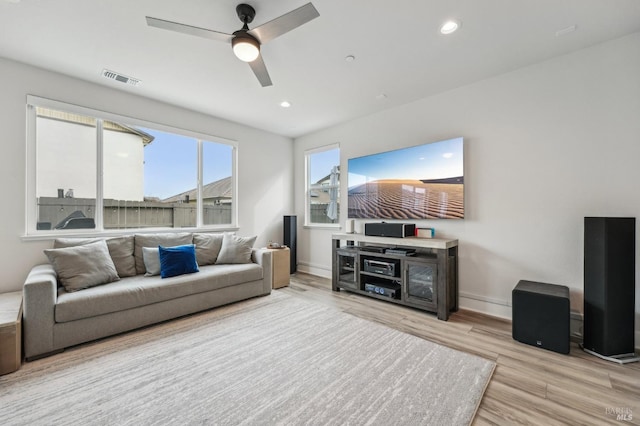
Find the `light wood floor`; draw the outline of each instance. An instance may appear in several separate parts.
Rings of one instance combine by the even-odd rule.
[[[477,413],[474,425],[494,424],[498,425],[517,424],[548,425],[566,424],[575,425],[631,424],[640,425],[640,362],[622,365],[601,360],[585,353],[572,343],[570,355],[564,355],[523,344],[513,340],[511,334],[511,322],[463,310],[453,314],[448,321],[438,321],[435,315],[343,291],[332,292],[330,280],[301,273],[292,276],[290,287],[277,290],[292,295],[332,306],[350,314],[386,325],[457,350],[477,355],[495,361],[497,366]],[[617,419],[616,412],[627,415],[626,420]]]

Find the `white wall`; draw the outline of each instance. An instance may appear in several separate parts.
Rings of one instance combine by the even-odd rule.
[[[41,250],[51,247],[52,241],[22,241],[25,228],[25,162],[26,96],[29,94],[158,123],[238,141],[239,235],[259,235],[255,246],[263,246],[270,240],[280,240],[282,235],[282,216],[293,210],[292,191],[293,167],[291,139],[213,117],[136,96],[126,92],[97,85],[0,58],[0,130],[0,144],[2,151],[0,158],[0,181],[2,185],[2,212],[0,226],[0,292],[20,290],[30,267],[47,260]]]
[[[97,128],[77,123],[39,117],[36,125],[38,177],[36,192],[37,197],[57,197],[59,188],[65,192],[73,188],[74,198],[96,198],[96,174],[95,169]],[[135,201],[144,201],[144,146],[141,136],[130,133],[106,130],[104,135],[104,179],[103,198],[108,199]],[[87,169],[92,168],[93,174]]]
[[[304,216],[304,149],[340,142],[342,170],[347,170],[347,158],[461,136],[465,137],[465,221],[422,221],[418,223],[435,227],[437,236],[459,239],[461,306],[510,318],[511,289],[522,279],[568,285],[572,293],[572,309],[582,311],[583,267],[583,216],[640,216],[640,33],[626,37],[360,119],[297,139],[294,144],[296,215]],[[299,236],[299,268],[329,275],[330,267],[330,230],[301,229]],[[341,205],[347,206],[346,186],[341,192]],[[636,314],[640,311],[640,291],[636,290]],[[345,224],[347,209],[342,209],[340,223]],[[636,320],[636,330],[640,331],[640,322]]]
[[[104,138],[103,149],[104,174],[103,183],[103,198],[108,199],[138,201],[144,201],[144,145],[141,137],[134,134],[117,131],[106,130],[102,133]]]

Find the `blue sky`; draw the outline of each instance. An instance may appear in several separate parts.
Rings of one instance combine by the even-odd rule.
[[[332,167],[340,164],[340,152],[338,148],[320,152],[311,155],[311,157],[309,174],[311,183],[315,183],[326,176],[330,174]]]
[[[189,137],[168,133],[146,128],[139,129],[154,136],[153,142],[144,148],[144,195],[164,199],[196,187],[197,183],[197,140]],[[205,142],[203,149],[203,160],[204,184],[212,182],[231,175],[232,167],[232,146],[213,142]]]
[[[454,139],[422,145],[355,158],[348,161],[348,183],[350,188],[367,182],[382,179],[433,179],[463,176],[463,138]]]

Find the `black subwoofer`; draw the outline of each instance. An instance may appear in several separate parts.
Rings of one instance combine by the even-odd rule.
[[[564,354],[568,354],[570,350],[570,303],[568,287],[564,286],[520,280],[512,292],[512,333],[513,339],[524,343]]]
[[[584,306],[583,345],[585,349],[607,357],[630,354],[634,352],[635,273],[636,218],[584,217]]]

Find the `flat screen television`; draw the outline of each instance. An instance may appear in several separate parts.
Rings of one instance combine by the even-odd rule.
[[[464,219],[464,190],[463,137],[348,159],[348,217],[368,219]]]

